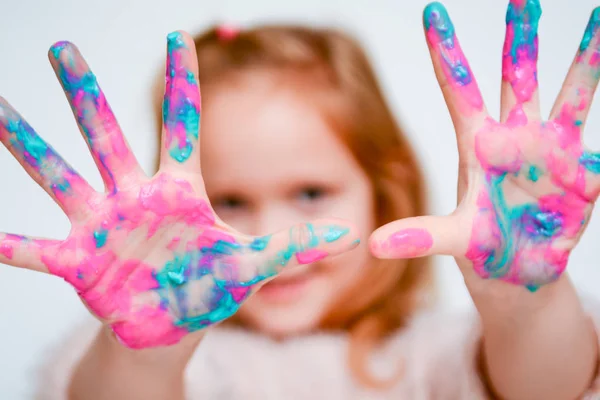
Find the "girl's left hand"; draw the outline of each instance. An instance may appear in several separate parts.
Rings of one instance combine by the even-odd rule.
[[[593,12],[574,61],[548,121],[541,121],[537,80],[538,26],[541,10],[539,0],[511,0],[507,12],[507,31],[503,54],[502,108],[499,123],[488,115],[475,79],[456,37],[453,25],[444,7],[438,3],[432,3],[424,10],[424,24],[435,71],[446,101],[457,135],[459,157],[458,208],[448,216],[429,216],[406,219],[388,224],[373,233],[370,243],[373,254],[381,258],[409,258],[437,254],[453,255],[466,276],[472,275],[473,269],[481,278],[498,279],[524,286],[533,291],[557,279],[565,270],[570,252],[578,242],[587,225],[595,202],[600,192],[600,153],[587,152],[582,143],[582,131],[600,75],[600,7]]]

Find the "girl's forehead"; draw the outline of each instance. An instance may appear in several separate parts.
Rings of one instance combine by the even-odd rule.
[[[296,95],[293,90],[286,88],[276,88],[268,91],[255,89],[251,86],[246,88],[239,87],[235,90],[213,90],[206,99],[202,117],[202,161],[210,174],[237,176],[266,176],[314,174],[331,174],[350,169],[356,168],[352,155],[347,147],[325,119],[322,110],[306,101],[306,97]]]

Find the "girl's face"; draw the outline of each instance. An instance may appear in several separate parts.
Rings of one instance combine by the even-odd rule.
[[[366,240],[374,228],[373,188],[367,176],[315,107],[298,94],[298,88],[288,80],[283,84],[266,75],[254,74],[241,81],[202,88],[205,98],[202,119],[202,168],[208,195],[216,212],[224,221],[243,233],[258,235],[269,234],[318,217],[338,217],[354,222],[362,233],[362,244],[352,251],[334,258],[284,271],[281,275],[264,286],[243,305],[238,316],[246,323],[264,333],[279,337],[308,331],[317,327],[334,302],[361,278],[370,257]]]

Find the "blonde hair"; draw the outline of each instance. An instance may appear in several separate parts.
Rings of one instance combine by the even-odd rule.
[[[194,38],[199,64],[199,78],[202,86],[215,86],[237,74],[255,70],[279,72],[291,72],[296,75],[319,79],[306,80],[313,87],[306,95],[324,90],[332,91],[337,99],[334,103],[315,102],[323,109],[323,113],[370,179],[374,189],[376,212],[376,222],[379,226],[397,219],[426,214],[426,204],[423,174],[412,148],[386,103],[372,68],[360,46],[348,36],[336,30],[289,26],[265,26],[242,31],[228,30],[225,35],[218,26]],[[390,383],[373,377],[367,368],[370,352],[387,336],[405,325],[414,312],[428,301],[433,293],[432,272],[428,257],[409,260],[374,260],[363,278],[350,290],[342,294],[320,325],[323,330],[347,331],[350,337],[349,362],[351,370],[360,383],[369,387],[383,387]]]

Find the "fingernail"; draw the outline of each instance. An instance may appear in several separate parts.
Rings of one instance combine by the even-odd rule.
[[[579,48],[580,54],[586,51],[590,45],[597,31],[600,26],[600,7],[596,7],[593,11],[591,15],[583,37]]]
[[[391,235],[384,241],[380,243],[372,243],[372,250],[374,255],[378,255],[390,257],[405,258],[410,258],[424,255],[433,246],[433,240],[429,232],[423,229],[411,228],[396,232]]]
[[[70,44],[68,41],[58,41],[50,47],[50,51],[51,51],[54,57],[54,58],[58,60],[61,52],[65,48]]]
[[[440,2],[434,2],[429,4],[428,4],[424,11],[423,18],[426,31],[430,31],[430,29],[434,29],[440,41],[447,42],[449,46],[453,44],[455,33],[454,26],[449,16],[445,7]]]
[[[506,23],[513,22],[518,22],[526,24],[535,24],[537,30],[537,23],[539,22],[542,12],[541,6],[539,0],[511,0],[509,4],[506,16]]]
[[[185,42],[182,34],[178,31],[175,31],[168,34],[167,37],[168,46],[170,50],[173,50],[178,48],[185,47]]]

